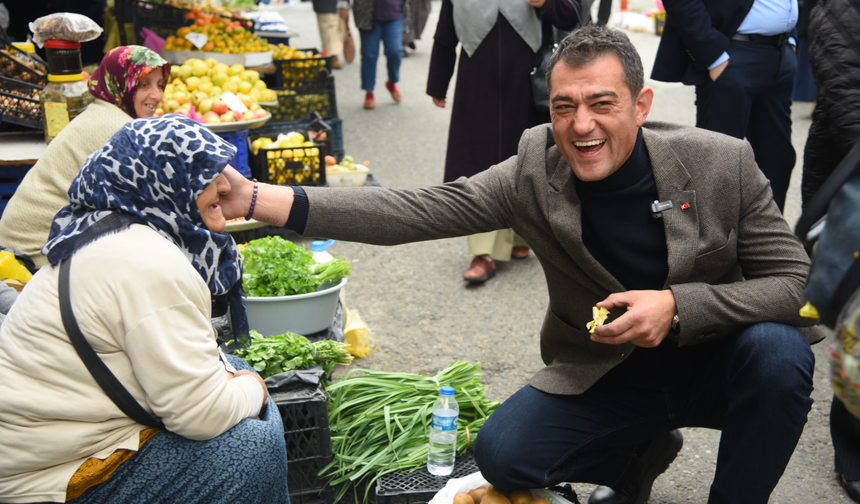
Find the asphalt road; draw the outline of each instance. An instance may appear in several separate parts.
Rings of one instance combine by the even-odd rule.
[[[469,286],[461,278],[470,261],[465,237],[391,247],[338,242],[329,250],[352,261],[353,273],[344,292],[345,305],[358,310],[372,330],[376,346],[366,359],[357,359],[352,367],[366,367],[390,371],[434,374],[457,359],[481,362],[488,398],[502,401],[527,383],[530,377],[543,366],[539,354],[539,332],[548,300],[544,277],[536,257],[500,264],[497,276],[482,286]],[[422,38],[402,63],[400,87],[404,101],[396,105],[385,90],[385,63],[380,61],[378,67],[375,111],[363,111],[359,59],[335,72],[339,115],[343,118],[345,150],[359,161],[368,159],[375,177],[386,187],[413,188],[442,183],[450,110],[435,108],[425,91],[431,48],[440,2],[434,1],[432,14]],[[770,500],[771,504],[851,502],[835,481],[828,418],[832,392],[828,377],[827,342],[814,346],[816,361],[814,403],[802,438],[783,477]],[[704,429],[685,429],[685,446],[669,470],[656,481],[650,502],[682,504],[705,503],[715,468],[720,432]],[[695,124],[694,89],[680,85],[645,80],[657,95],[649,118],[691,125]],[[786,219],[792,226],[799,216],[799,183],[803,149],[810,122],[811,103],[795,103],[792,110],[794,144],[798,157],[786,211]],[[298,47],[320,47],[316,21],[309,2],[274,7],[284,14],[291,29],[299,34],[290,43]],[[660,38],[653,33],[627,32],[642,56],[648,76]],[[648,11],[654,4],[644,0],[630,0],[631,10]],[[577,485],[584,503],[591,486]]]

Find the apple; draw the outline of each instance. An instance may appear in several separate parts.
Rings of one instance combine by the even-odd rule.
[[[241,93],[248,95],[251,91],[253,89],[253,85],[249,82],[245,81],[242,81],[238,83],[238,91]]]
[[[205,75],[209,72],[209,66],[202,61],[197,60],[199,62],[195,62],[192,67],[192,71],[193,75],[199,77]]]
[[[252,70],[246,70],[241,73],[241,77],[243,81],[249,82],[252,86],[257,83],[260,79],[259,72]]]
[[[231,76],[242,74],[240,73],[246,70],[245,69],[243,65],[237,63],[237,64],[230,66],[228,74]]]
[[[227,103],[220,99],[216,99],[212,105],[212,111],[222,116],[228,113],[229,109]]]
[[[235,94],[238,93],[238,84],[232,81],[227,81],[221,86],[223,91],[227,91],[231,92]]]
[[[198,91],[205,93],[208,96],[211,92],[214,86],[213,86],[211,82],[203,82],[198,86]]]
[[[181,72],[180,77],[183,79],[187,79],[193,76],[193,67],[186,62],[186,63],[180,66]]]
[[[244,113],[239,111],[233,111],[234,120],[238,122],[238,121],[242,121],[244,117]]]
[[[175,92],[173,95],[173,100],[174,100],[180,105],[182,105],[188,102],[189,98],[189,97],[186,93],[182,92]]]
[[[249,110],[243,114],[243,119],[241,120],[248,121],[254,120],[258,118],[254,112]]]
[[[229,74],[222,72],[218,72],[213,74],[212,74],[211,78],[212,82],[215,86],[221,86],[229,80]]]
[[[205,98],[207,99],[202,100],[197,107],[198,111],[203,114],[212,111],[213,100],[209,98]]]
[[[210,111],[207,111],[203,116],[204,123],[208,124],[215,123],[221,123],[220,116],[214,112]]]
[[[207,66],[210,68],[214,67],[218,62],[215,58],[211,57],[203,61],[207,64]]]
[[[164,115],[165,112],[164,111],[160,106],[158,109],[157,107],[154,115],[156,116],[160,116]]]
[[[188,91],[196,91],[201,83],[201,79],[198,77],[189,77],[185,82]]]
[[[248,108],[253,104],[253,100],[252,99],[249,95],[241,93],[237,94],[237,95],[242,103],[244,104],[246,108]]]
[[[169,100],[165,103],[163,108],[165,113],[172,113],[179,109],[180,105],[176,100],[172,99],[170,100]]]
[[[252,111],[255,115],[256,118],[260,119],[266,117],[267,113],[267,112],[261,109],[257,109]]]
[[[259,80],[255,83],[254,84],[254,88],[261,90],[266,89],[267,89],[267,85],[266,84],[263,80]]]
[[[234,117],[231,111],[220,116],[221,122],[234,122]]]

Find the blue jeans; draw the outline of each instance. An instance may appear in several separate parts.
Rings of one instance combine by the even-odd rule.
[[[774,323],[762,323],[748,327],[727,340],[682,353],[686,360],[675,359],[648,373],[648,362],[643,366],[620,364],[581,395],[551,395],[526,386],[508,399],[492,414],[477,436],[474,455],[481,472],[490,483],[503,489],[538,488],[566,482],[583,482],[617,487],[636,456],[653,437],[681,427],[704,427],[722,431],[715,474],[708,503],[765,503],[784,471],[800,437],[810,409],[814,355],[805,337],[796,328]],[[636,349],[627,360],[631,359],[642,349]]]
[[[380,41],[382,41],[387,62],[388,80],[393,83],[399,82],[399,72],[403,54],[402,35],[403,19],[388,21],[376,21],[373,29],[369,31],[360,30],[361,44],[361,71],[362,87],[364,91],[372,92],[375,86],[377,65]]]
[[[783,210],[792,171],[795,165],[796,155],[791,140],[791,102],[797,67],[797,58],[792,48],[786,45],[781,48],[747,42],[731,41],[727,51],[730,57],[728,65],[715,82],[711,80],[696,86],[697,127],[748,140],[753,150],[756,162],[771,184],[774,199],[779,209]]]
[[[140,450],[124,463],[104,482],[88,489],[78,498],[67,502],[71,504],[149,503],[216,504],[246,503],[251,504],[290,504],[287,482],[287,456],[282,419],[275,403],[269,398],[268,407],[260,420],[245,419],[220,436],[204,441],[191,440],[165,430],[152,437]],[[246,369],[256,372],[244,360],[228,354],[227,358],[237,370]]]

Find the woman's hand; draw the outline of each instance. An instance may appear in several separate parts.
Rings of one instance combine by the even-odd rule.
[[[268,394],[267,387],[263,379],[257,374],[251,371],[246,369],[242,369],[231,375],[230,379],[245,375],[254,377],[263,388],[263,400],[261,408],[261,415],[263,410],[268,404]]]
[[[445,108],[446,106],[446,99],[444,98],[438,98],[434,97],[432,98],[434,105],[435,105],[440,108]]]
[[[246,216],[250,207],[251,199],[253,192],[254,183],[246,178],[236,170],[228,165],[222,172],[226,177],[230,184],[230,188],[229,192],[220,195],[220,202],[225,219],[229,220]]]
[[[529,5],[536,8],[541,8],[545,5],[546,1],[547,0],[528,0]]]

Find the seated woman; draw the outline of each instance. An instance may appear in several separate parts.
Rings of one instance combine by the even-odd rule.
[[[0,330],[0,493],[0,503],[45,502],[289,503],[283,426],[277,407],[269,401],[264,381],[241,359],[219,353],[210,319],[212,296],[228,296],[235,331],[247,333],[247,321],[241,296],[241,257],[231,236],[223,234],[226,224],[219,201],[231,188],[223,172],[236,149],[194,121],[178,114],[129,122],[87,160],[68,190],[69,204],[58,213],[43,251],[49,263],[36,273],[13,306]],[[85,339],[145,411],[163,422],[164,429],[146,427],[126,416],[98,385],[71,344],[61,316],[58,282],[61,262],[70,267],[69,288],[72,310]]]
[[[95,100],[87,109],[68,124],[48,146],[38,161],[25,176],[4,210],[0,222],[0,245],[28,254],[32,258],[37,268],[45,264],[46,260],[39,251],[47,241],[52,221],[57,211],[68,203],[66,194],[72,181],[88,156],[103,146],[125,124],[135,119],[152,117],[160,103],[171,66],[156,53],[143,46],[121,46],[110,51],[90,77],[88,87]]]

